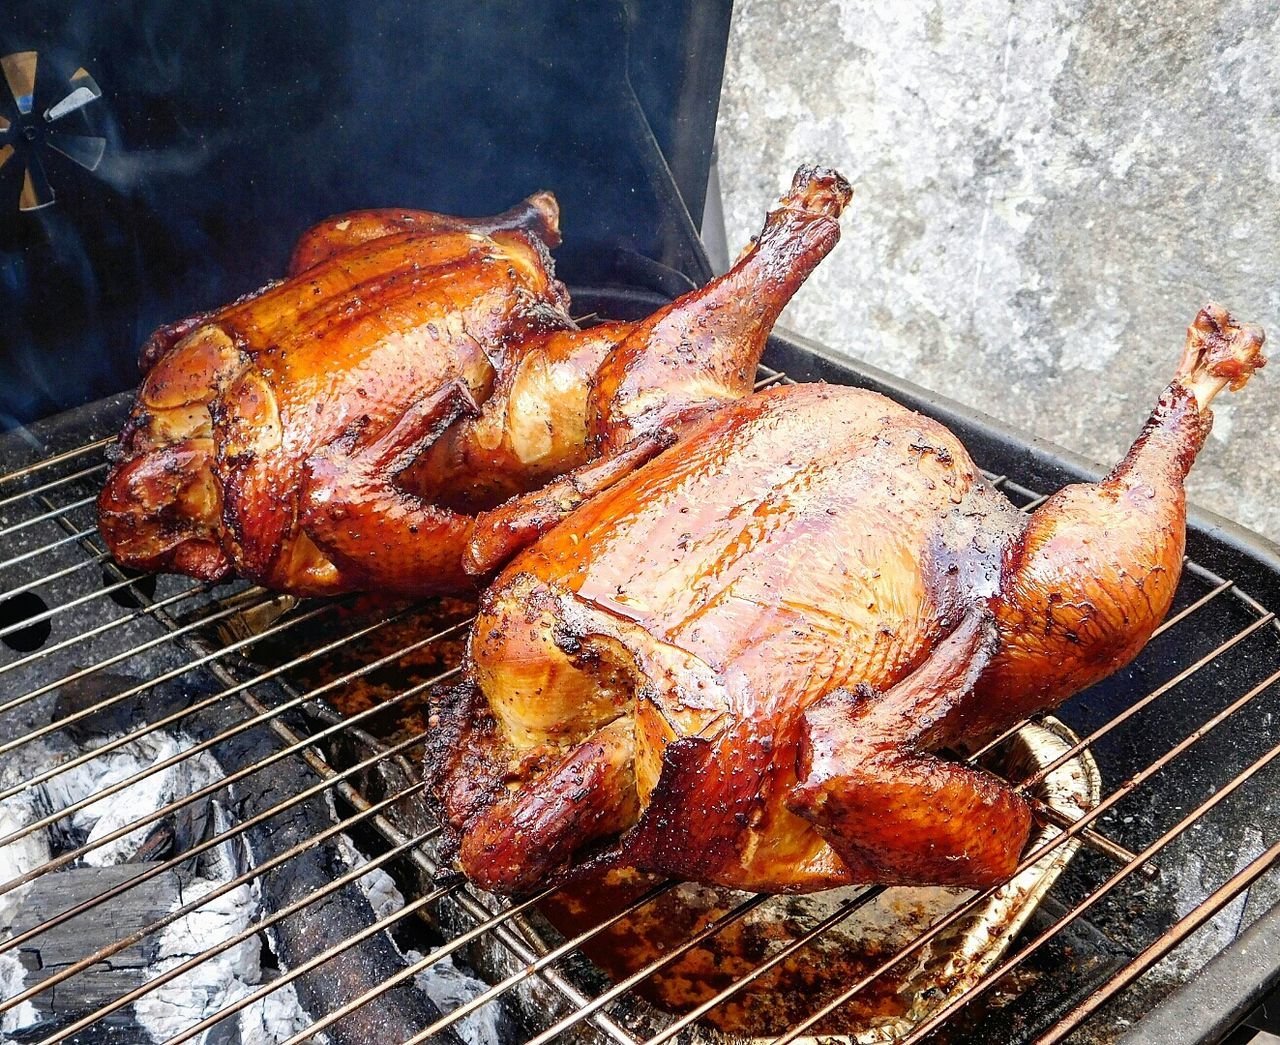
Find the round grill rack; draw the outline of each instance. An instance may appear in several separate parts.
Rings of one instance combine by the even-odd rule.
[[[778,897],[741,896],[673,946],[610,982],[586,955],[592,943],[676,888],[659,881],[586,927],[556,936],[537,917],[552,891],[512,903],[478,893],[439,860],[430,808],[415,767],[424,729],[423,696],[455,673],[469,610],[457,600],[371,611],[359,598],[296,605],[259,589],[125,575],[112,563],[96,533],[92,501],[106,467],[103,455],[126,404],[119,397],[38,426],[25,449],[11,436],[0,498],[0,767],[0,870],[0,911],[8,894],[23,907],[0,951],[23,962],[27,976],[0,988],[0,1023],[14,1042],[95,1041],[159,991],[256,939],[277,965],[164,1040],[192,1041],[289,989],[305,1014],[280,1041],[446,1041],[490,1006],[510,1010],[502,1033],[528,1045],[578,1039],[633,1045],[725,1039],[707,1020],[805,954],[880,892],[867,889],[712,986],[683,1012],[660,1012],[644,985]],[[1103,769],[1103,798],[1081,818],[1058,818],[1056,836],[1025,855],[1023,867],[1075,839],[1084,847],[1036,916],[992,969],[928,1014],[901,1040],[1108,1041],[1118,1036],[1275,902],[1278,891],[1268,873],[1280,857],[1274,805],[1280,755],[1280,629],[1247,577],[1227,576],[1191,558],[1172,612],[1135,665],[1068,704],[1062,713],[1081,740],[1041,774],[1088,748]],[[815,995],[804,1017],[761,1037],[781,1045],[824,1032],[859,995],[907,964],[990,894],[976,894],[839,988]],[[66,838],[60,850],[25,864],[3,856],[113,800],[125,805],[149,782],[196,763],[216,768],[137,815],[125,808],[110,831]],[[155,966],[154,940],[168,928],[247,887],[259,896],[257,911],[239,928]],[[228,847],[247,856],[210,889],[150,910],[132,900]],[[182,738],[178,745],[79,796],[58,785],[164,733]],[[452,1005],[425,1001],[412,985],[446,958],[484,978]],[[1026,510],[1044,499],[1027,458],[1009,453],[988,479]],[[96,866],[94,853],[144,836],[118,874],[94,880],[84,895],[58,885],[64,872]],[[403,901],[384,909],[360,905],[373,879],[394,881]],[[103,989],[103,972],[137,951],[151,969]],[[184,830],[184,818],[211,801],[235,814]],[[351,840],[366,856],[344,864],[331,854]],[[760,387],[791,379],[779,370],[762,368]],[[81,1009],[58,1006],[57,997],[80,997]]]

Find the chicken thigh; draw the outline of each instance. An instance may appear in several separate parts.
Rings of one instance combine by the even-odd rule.
[[[1238,389],[1262,364],[1262,333],[1210,305],[1193,321],[1181,363],[1138,440],[1105,480],[1065,488],[1026,516],[986,483],[961,444],[945,427],[868,390],[818,385],[780,387],[725,405],[685,433],[680,443],[580,508],[508,565],[482,599],[460,684],[435,695],[427,769],[466,874],[485,888],[516,893],[564,879],[574,868],[620,866],[747,890],[804,891],[852,883],[989,885],[1011,875],[1029,836],[1031,808],[1019,790],[979,769],[937,754],[960,740],[985,736],[1052,707],[1132,660],[1166,613],[1178,582],[1185,538],[1184,478],[1210,430],[1210,402],[1226,384]]]

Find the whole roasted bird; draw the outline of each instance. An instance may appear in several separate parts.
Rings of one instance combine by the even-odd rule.
[[[559,242],[556,201],[543,192],[503,215],[470,221],[427,212],[371,211],[338,216],[310,231],[296,247],[288,278],[220,310],[191,317],[155,333],[141,352],[146,378],[114,453],[115,465],[99,500],[100,528],[119,562],[148,570],[168,569],[215,581],[234,572],[275,589],[309,596],[364,589],[420,594],[466,587],[587,498],[670,444],[680,426],[710,405],[750,393],[757,363],[777,314],[839,237],[837,219],[851,192],[835,172],[804,167],[764,228],[730,272],[637,323],[605,323],[580,331],[569,317],[567,293],[554,278],[547,248]],[[487,516],[475,515],[532,490]]]
[[[427,767],[468,875],[489,890],[521,891],[563,878],[575,865],[620,866],[753,891],[804,891],[851,883],[987,885],[1010,876],[1028,837],[1032,811],[1019,790],[977,768],[936,754],[961,739],[985,736],[1053,706],[1132,660],[1166,613],[1179,578],[1185,538],[1184,478],[1211,428],[1210,401],[1226,385],[1239,389],[1261,365],[1262,332],[1209,305],[1192,324],[1181,363],[1137,441],[1104,481],[1066,487],[1026,516],[985,482],[958,439],[941,425],[868,390],[814,385],[777,388],[722,407],[685,434],[681,443],[586,505],[511,562],[486,594],[470,642],[464,683],[437,696]]]

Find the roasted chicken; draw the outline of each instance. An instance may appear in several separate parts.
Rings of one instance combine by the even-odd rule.
[[[1132,660],[1169,608],[1180,573],[1185,537],[1184,479],[1211,426],[1210,401],[1226,385],[1239,389],[1262,364],[1263,332],[1210,305],[1193,322],[1177,372],[1127,456],[1099,483],[1068,486],[1027,516],[986,483],[957,438],[942,426],[868,390],[818,385],[779,387],[721,407],[685,433],[678,445],[581,507],[507,566],[482,600],[461,683],[435,696],[427,769],[466,874],[485,888],[514,893],[562,880],[575,868],[631,867],[684,879],[760,891],[805,891],[852,883],[989,885],[1012,874],[1028,837],[1033,812],[1019,789],[945,753],[1052,707]]]
[[[125,565],[218,580],[234,572],[274,589],[311,596],[365,588],[416,595],[467,587],[591,495],[670,444],[681,427],[713,405],[748,393],[769,331],[782,308],[839,237],[837,219],[851,193],[833,172],[804,167],[757,239],[728,273],[637,323],[604,323],[582,331],[569,319],[567,293],[554,278],[547,248],[559,242],[555,200],[543,192],[503,215],[470,221],[425,212],[369,211],[332,218],[306,234],[295,250],[288,278],[216,312],[195,316],[156,332],[141,353],[145,377],[99,504],[100,528],[115,557]]]

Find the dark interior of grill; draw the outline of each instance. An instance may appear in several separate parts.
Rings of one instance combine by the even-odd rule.
[[[1264,1000],[1280,969],[1274,948],[1239,969],[1241,948],[1276,931],[1280,771],[1280,553],[1215,516],[1193,515],[1182,583],[1169,618],[1134,664],[1064,705],[1055,715],[1079,740],[1060,761],[1088,752],[1101,775],[1100,800],[1082,815],[1045,823],[1048,841],[1024,859],[1075,849],[1006,951],[972,976],[944,977],[917,997],[920,969],[940,960],[985,896],[956,895],[953,910],[917,920],[903,907],[899,946],[860,952],[838,934],[884,890],[857,890],[821,906],[790,898],[689,890],[651,878],[570,887],[511,903],[475,890],[445,861],[419,766],[428,691],[455,673],[474,603],[465,597],[398,603],[363,596],[304,602],[249,587],[123,573],[97,537],[94,508],[108,445],[129,406],[127,360],[152,324],[265,279],[306,217],[394,200],[482,213],[544,182],[560,193],[575,246],[559,262],[581,317],[634,318],[711,274],[690,214],[701,215],[728,6],[566,7],[541,38],[524,39],[506,4],[461,23],[456,11],[398,12],[369,28],[346,10],[316,16],[305,77],[271,37],[233,39],[194,18],[165,23],[161,4],[105,45],[106,15],[60,22],[50,10],[27,10],[6,37],[74,69],[77,47],[100,54],[105,114],[85,113],[112,148],[163,140],[185,110],[161,85],[166,55],[187,54],[209,96],[188,96],[192,113],[217,112],[231,143],[210,168],[175,165],[135,184],[47,175],[60,194],[41,225],[3,221],[9,327],[0,410],[15,426],[0,444],[0,906],[10,934],[0,945],[0,1041],[56,1042],[205,1041],[447,1042],[841,1040],[1076,1042],[1219,1040]],[[1095,476],[1088,465],[987,418],[790,335],[773,337],[759,384],[822,380],[871,387],[946,422],[1015,505],[1029,509],[1062,484]],[[444,126],[445,103],[406,111],[392,100],[461,89],[480,53],[495,88],[485,130]],[[388,45],[408,31],[453,40],[422,67]],[[265,104],[278,93],[296,103],[299,132],[263,161],[260,142],[293,118]],[[654,53],[655,26],[682,25],[684,50]],[[503,184],[460,184],[449,171],[482,168],[488,158]],[[1014,731],[971,756],[999,770]],[[383,109],[391,130],[368,145],[368,114]],[[912,1022],[889,1039],[872,1029],[912,1010]],[[586,64],[563,40],[596,43]],[[582,77],[598,90],[583,105]]]

